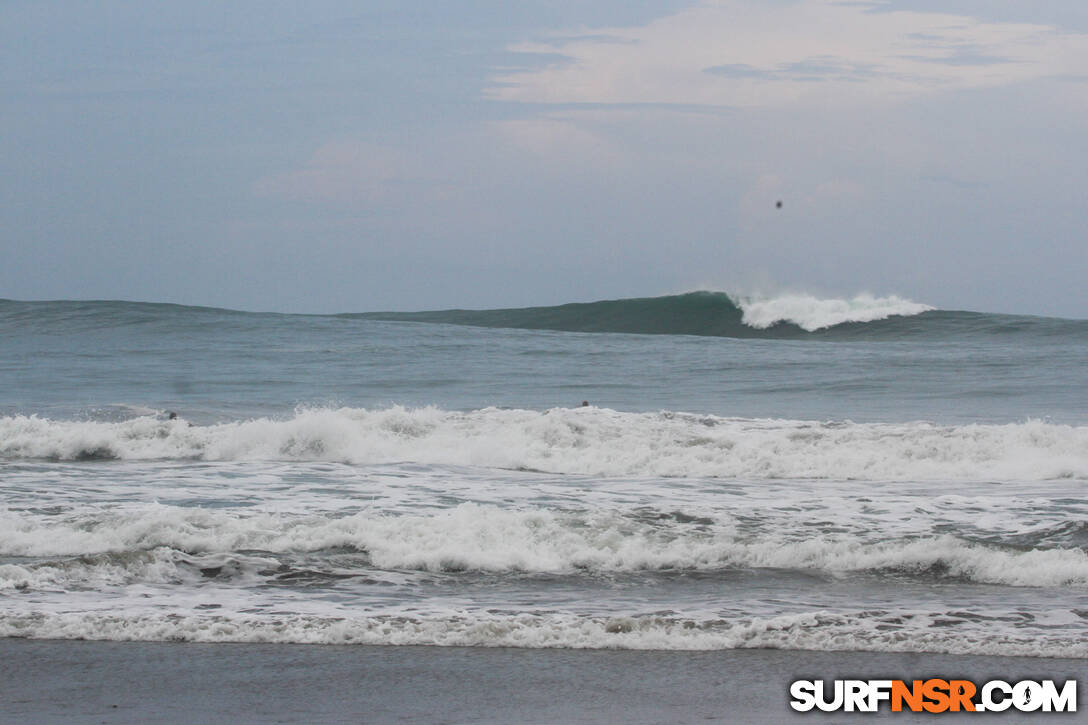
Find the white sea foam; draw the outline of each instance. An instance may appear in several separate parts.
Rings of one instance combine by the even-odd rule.
[[[834,573],[886,571],[904,575],[951,577],[982,583],[1035,587],[1088,586],[1088,555],[1083,550],[1062,548],[1020,551],[969,543],[952,536],[909,537],[871,541],[857,535],[806,534],[803,530],[753,537],[739,534],[728,520],[715,524],[640,519],[614,512],[562,512],[546,509],[519,511],[469,503],[433,513],[397,516],[363,513],[337,518],[277,514],[253,514],[157,506],[57,520],[8,512],[0,520],[0,557],[75,557],[67,561],[0,566],[0,590],[113,585],[135,581],[171,583],[190,576],[178,568],[181,559],[196,567],[193,556],[219,556],[198,566],[228,566],[240,579],[255,578],[257,570],[275,568],[274,554],[293,554],[340,549],[363,553],[369,566],[389,570],[571,573],[742,568],[800,569]]]
[[[706,477],[755,479],[816,478],[896,481],[1088,479],[1088,428],[1035,421],[1004,425],[868,424],[736,419],[668,413],[628,413],[596,408],[539,411],[491,409],[455,413],[431,407],[408,409],[396,406],[385,409],[301,409],[289,420],[259,419],[205,426],[142,417],[122,422],[57,421],[31,416],[0,417],[0,457],[11,459],[56,459],[113,458],[130,460],[191,459],[211,461],[330,461],[357,464],[411,462],[602,476]]]
[[[892,316],[913,316],[936,308],[895,296],[877,297],[862,293],[852,299],[822,299],[809,295],[784,295],[767,299],[737,296],[734,300],[743,311],[742,321],[753,328],[766,329],[780,322],[792,322],[808,332],[848,322],[868,322],[885,319]]]
[[[709,620],[664,616],[583,617],[560,614],[505,615],[465,611],[443,615],[331,618],[300,615],[277,616],[146,614],[140,615],[52,613],[0,613],[0,637],[140,641],[261,642],[329,644],[414,645],[595,649],[686,650],[719,650],[749,648],[773,648],[830,651],[889,651],[1077,658],[1088,656],[1088,643],[1072,633],[1019,633],[996,622],[961,622],[959,627],[935,626],[937,621],[955,619],[941,613],[905,612],[842,613],[822,611],[732,620]]]

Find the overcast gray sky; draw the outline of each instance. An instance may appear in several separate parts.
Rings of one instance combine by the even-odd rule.
[[[896,294],[943,308],[1088,317],[1088,4],[1082,0],[796,1],[477,0],[461,2],[155,2],[7,0],[0,5],[0,297],[20,299],[125,299],[304,312],[538,305],[709,289],[747,293]]]

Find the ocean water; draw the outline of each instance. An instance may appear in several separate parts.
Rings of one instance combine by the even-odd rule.
[[[697,294],[529,309],[305,316],[122,302],[0,302],[0,637],[663,649],[789,648],[1087,657],[1088,628],[1088,321],[936,310],[903,298],[819,299],[801,296],[757,299]]]

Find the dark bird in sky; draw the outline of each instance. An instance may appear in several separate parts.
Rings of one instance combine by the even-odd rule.
[[[780,200],[779,199],[776,203],[776,208],[781,209],[783,205],[783,202]]]

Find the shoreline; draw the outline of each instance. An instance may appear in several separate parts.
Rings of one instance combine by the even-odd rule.
[[[443,722],[449,723],[554,722],[600,723],[836,721],[891,717],[896,722],[930,722],[932,714],[892,713],[886,707],[877,713],[794,713],[789,707],[789,683],[796,679],[956,678],[981,682],[992,679],[1076,679],[1082,713],[1088,660],[913,653],[837,652],[762,649],[721,650],[708,652],[359,645],[144,642],[9,639],[0,639],[0,703],[13,723],[179,723],[229,721],[234,723]],[[1023,721],[1023,712],[988,713],[987,722]],[[1032,722],[1061,718],[1070,723],[1077,715],[1031,713]],[[970,714],[946,714],[939,722],[957,722]]]

